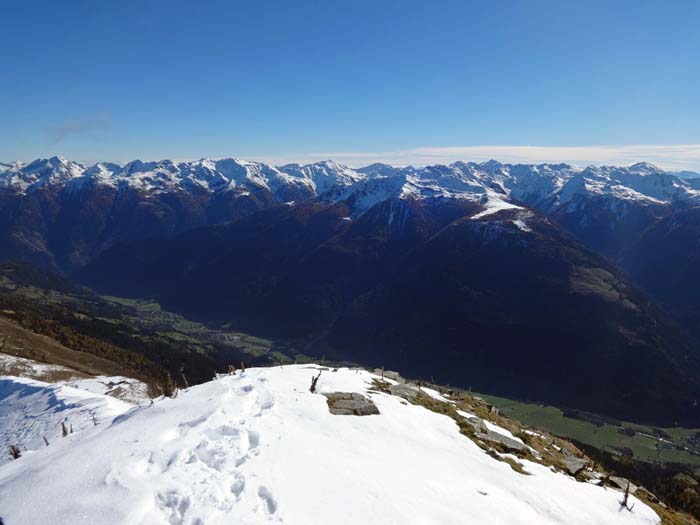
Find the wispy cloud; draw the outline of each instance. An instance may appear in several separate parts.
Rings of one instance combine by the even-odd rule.
[[[60,143],[70,136],[81,135],[91,135],[101,133],[109,130],[111,126],[111,115],[105,111],[97,114],[88,115],[78,118],[72,118],[51,126],[47,130],[50,142],[53,145]]]
[[[583,166],[593,164],[627,165],[642,161],[650,162],[669,170],[700,170],[700,144],[680,144],[676,145],[609,145],[587,146],[519,146],[497,145],[445,147],[422,147],[410,149],[378,152],[349,152],[345,151],[325,152],[317,152],[284,159],[267,159],[268,161],[309,162],[325,159],[331,159],[355,167],[380,162],[396,165],[423,165],[454,162],[459,160],[480,162],[491,159],[511,163],[553,163],[564,162]]]

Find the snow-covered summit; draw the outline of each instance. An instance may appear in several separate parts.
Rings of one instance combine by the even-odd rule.
[[[663,171],[650,163],[642,162],[626,167],[590,166],[585,169],[565,164],[503,164],[494,160],[482,163],[458,162],[448,165],[397,168],[384,164],[375,164],[359,169],[353,169],[328,160],[306,165],[290,164],[277,167],[236,158],[210,159],[182,162],[167,160],[148,162],[136,160],[123,165],[99,163],[89,167],[56,156],[26,164],[0,164],[0,188],[27,193],[49,185],[79,189],[87,184],[132,189],[148,194],[177,191],[215,193],[269,191],[274,202],[280,203],[320,198],[326,202],[351,200],[354,214],[360,214],[376,203],[393,198],[418,200],[437,197],[464,199],[483,204],[485,209],[516,207],[523,203],[547,213],[558,207],[581,198],[608,198],[613,200],[665,206],[678,201],[700,203],[700,182]]]
[[[85,170],[85,166],[59,156],[55,156],[48,159],[38,159],[28,164],[18,163],[11,164],[6,170],[0,172],[0,188],[8,188],[20,191],[31,191],[45,186],[65,184],[70,180],[81,176]]]
[[[525,475],[491,456],[460,432],[455,420],[371,387],[377,376],[365,371],[350,369],[328,370],[310,364],[248,370],[182,391],[175,399],[162,398],[129,410],[113,420],[60,439],[0,468],[0,495],[3,517],[7,523],[102,524],[200,524],[235,523],[344,524],[429,523],[532,524],[656,524],[660,520],[653,510],[632,496],[633,512],[620,509],[621,492],[578,481],[538,463],[520,459]],[[331,415],[324,395],[337,392],[361,394],[372,399],[380,413],[366,416]],[[309,392],[310,380],[321,372],[316,393]]]

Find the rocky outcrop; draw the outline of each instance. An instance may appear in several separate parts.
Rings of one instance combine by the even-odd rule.
[[[390,394],[400,397],[412,402],[416,399],[421,392],[420,392],[418,388],[412,385],[406,384],[399,384],[395,385],[391,385],[388,389]]]
[[[511,438],[503,434],[490,430],[486,424],[481,418],[474,416],[466,418],[465,419],[473,426],[476,437],[486,442],[497,443],[508,449],[516,451],[524,451],[529,449],[529,447],[520,441]]]
[[[384,379],[389,379],[401,384],[406,383],[406,381],[399,373],[395,371],[379,369],[375,369],[374,372],[375,374],[380,376]]]
[[[622,490],[626,490],[629,486],[629,493],[634,495],[637,491],[638,487],[630,482],[625,478],[614,476],[610,476],[608,479],[612,485]]]
[[[589,464],[589,460],[582,458],[575,457],[571,456],[563,459],[563,463],[568,473],[575,476],[585,469]]]
[[[327,398],[327,403],[331,414],[338,415],[349,415],[362,416],[379,414],[379,410],[372,400],[361,394],[357,393],[352,393],[336,392],[334,393],[324,394]]]

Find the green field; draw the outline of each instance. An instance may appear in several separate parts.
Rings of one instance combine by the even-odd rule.
[[[556,407],[541,404],[522,402],[495,396],[478,394],[499,409],[502,414],[531,427],[538,428],[559,436],[572,439],[611,452],[630,455],[638,460],[665,463],[681,463],[691,465],[700,465],[700,429],[670,428],[660,428],[603,418],[576,412],[571,415]]]

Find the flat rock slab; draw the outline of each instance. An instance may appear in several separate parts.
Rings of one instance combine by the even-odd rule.
[[[375,369],[374,372],[375,374],[388,379],[395,381],[399,383],[405,383],[406,381],[398,372],[389,370]]]
[[[466,419],[473,426],[476,436],[483,441],[493,442],[498,443],[509,449],[517,451],[523,451],[528,450],[529,447],[521,442],[504,435],[491,430],[488,427],[481,418],[474,416]]]
[[[417,389],[419,388],[406,384],[398,384],[396,385],[390,385],[389,390],[390,394],[403,398],[409,401],[415,400],[421,392]]]
[[[630,482],[625,478],[614,476],[609,476],[609,480],[611,484],[621,489],[622,490],[626,490],[629,485],[629,493],[634,495],[637,491],[638,487]]]
[[[324,394],[327,398],[327,402],[330,414],[339,415],[350,415],[361,416],[379,414],[378,409],[372,400],[361,394],[355,393],[336,392],[334,393]]]
[[[571,476],[575,476],[589,465],[589,461],[585,459],[571,456],[573,457],[568,457],[563,460],[564,465]]]

